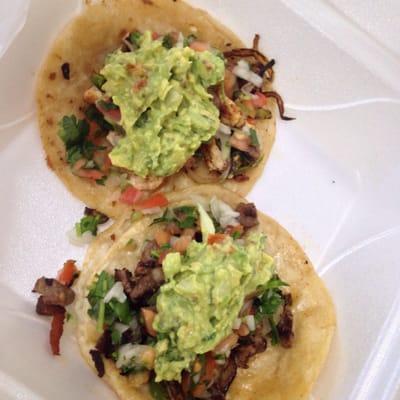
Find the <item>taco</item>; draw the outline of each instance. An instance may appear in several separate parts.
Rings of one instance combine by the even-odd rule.
[[[257,211],[254,205],[228,190],[210,185],[201,185],[169,196],[169,204],[157,214],[144,216],[133,224],[127,216],[111,231],[104,231],[93,244],[76,289],[77,338],[84,358],[122,399],[269,399],[290,400],[307,398],[327,356],[335,325],[334,307],[325,286],[315,272],[309,260],[297,243],[277,222]]]
[[[42,141],[49,165],[72,193],[92,208],[115,217],[159,191],[166,192],[187,187],[196,183],[218,183],[242,195],[247,194],[263,170],[275,137],[275,107],[283,114],[283,102],[272,86],[274,61],[266,58],[258,49],[259,35],[255,39],[253,48],[245,48],[236,36],[205,13],[181,1],[161,0],[106,0],[99,2],[87,2],[82,12],[60,34],[53,45],[39,73],[37,87],[37,112]]]

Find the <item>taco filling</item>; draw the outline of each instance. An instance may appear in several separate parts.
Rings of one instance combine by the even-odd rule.
[[[145,241],[139,262],[133,271],[120,267],[111,272],[103,271],[97,275],[89,288],[87,299],[90,305],[88,314],[96,323],[99,339],[90,354],[100,377],[105,373],[104,358],[114,362],[121,375],[148,374],[150,391],[155,399],[224,398],[239,368],[248,368],[249,360],[258,353],[264,352],[268,345],[290,347],[293,338],[292,325],[291,298],[289,286],[276,275],[273,258],[265,252],[265,235],[253,229],[258,223],[257,212],[253,204],[241,204],[235,209],[213,197],[208,207],[187,205],[166,209],[163,215],[153,220],[149,238]]]
[[[85,118],[79,119],[74,115],[66,115],[61,119],[59,134],[65,146],[67,162],[75,175],[92,180],[116,190],[120,194],[114,198],[125,204],[132,205],[146,197],[146,193],[160,187],[166,178],[184,170],[190,178],[199,183],[223,181],[229,179],[243,181],[248,179],[246,172],[257,165],[263,159],[261,138],[257,130],[257,122],[270,119],[272,115],[268,98],[276,99],[282,118],[284,111],[282,101],[278,94],[269,90],[273,75],[274,60],[270,61],[256,49],[233,49],[224,53],[199,40],[193,34],[186,37],[177,31],[162,35],[149,31],[134,31],[124,36],[120,47],[105,58],[104,66],[90,77],[93,85],[83,93],[85,105],[82,110]]]

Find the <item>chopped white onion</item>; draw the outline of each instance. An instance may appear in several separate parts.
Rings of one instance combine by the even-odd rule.
[[[174,246],[175,244],[179,239],[179,237],[177,236],[171,236],[170,241],[171,246]]]
[[[118,133],[114,131],[110,131],[106,137],[106,138],[113,147],[115,147],[118,143],[122,137],[122,136],[118,134]]]
[[[154,208],[141,209],[141,211],[142,213],[147,215],[150,214],[156,214],[161,212],[161,208],[159,207],[152,207]]]
[[[192,194],[188,196],[190,197],[190,199],[194,202],[192,203],[201,204],[204,209],[206,210],[210,209],[209,208],[208,200],[204,197],[200,195]]]
[[[248,95],[251,94],[252,89],[253,91],[254,85],[250,82],[248,82],[242,86],[241,89],[241,90],[243,93]]]
[[[250,331],[254,331],[255,329],[256,328],[254,315],[248,315],[245,317],[246,323]]]
[[[178,48],[183,48],[184,42],[184,37],[182,33],[180,32],[179,31],[178,39],[175,47]]]
[[[224,359],[216,359],[216,363],[219,365],[224,365],[226,362],[226,360]]]
[[[222,228],[225,228],[230,225],[234,226],[238,224],[238,218],[240,214],[232,209],[229,205],[220,200],[215,197],[213,197],[210,202],[211,211],[215,219],[218,221]]]
[[[237,65],[233,68],[232,72],[238,77],[247,81],[251,83],[255,86],[257,87],[261,87],[263,83],[263,78],[261,77],[257,74],[252,71],[251,70],[248,63],[244,60],[240,60]]]
[[[199,382],[200,378],[200,374],[195,374],[192,379],[193,379],[193,382],[197,384]]]
[[[133,359],[135,361],[138,360],[140,364],[140,360],[143,354],[148,350],[149,346],[145,345],[139,345],[125,344],[119,348],[118,354],[118,358],[116,364],[117,368],[120,368],[125,365],[130,364]]]
[[[200,219],[200,226],[203,238],[203,241],[206,242],[209,234],[214,234],[215,232],[215,228],[214,224],[212,220],[206,211],[199,202],[197,205],[197,207]]]
[[[129,326],[118,322],[115,322],[113,326],[120,334],[124,333],[128,328],[129,330]]]
[[[130,51],[134,51],[135,50],[131,42],[125,38],[122,41],[127,47]]]
[[[72,229],[67,232],[67,236],[70,243],[73,245],[82,247],[90,243],[94,238],[94,237],[90,231],[85,232],[80,236],[77,235],[75,226]]]
[[[250,126],[247,124],[246,124],[240,129],[243,129],[241,130],[247,134],[250,134]]]
[[[237,66],[239,66],[241,68],[245,69],[250,70],[250,68],[249,63],[245,60],[242,59],[238,61]]]
[[[235,330],[239,329],[240,325],[241,327],[242,321],[240,318],[236,318],[233,324],[232,328]]]
[[[136,317],[133,317],[131,321],[130,325],[129,325],[132,330],[133,331],[135,332],[140,326],[138,321]]]
[[[109,201],[110,203],[114,201],[117,202],[119,199],[121,195],[121,191],[120,189],[116,189],[110,196]]]
[[[104,298],[104,302],[107,303],[113,299],[115,299],[121,303],[123,303],[126,299],[127,298],[124,292],[122,283],[118,280],[107,293]]]
[[[164,280],[164,274],[162,268],[153,268],[151,271],[153,279],[157,282],[163,282]]]
[[[231,128],[228,126],[222,123],[220,123],[218,130],[218,132],[220,132],[226,135],[231,135]]]
[[[120,176],[114,173],[113,173],[109,175],[106,182],[107,182],[107,186],[108,186],[113,189],[115,189],[119,187],[121,183],[121,179]],[[120,191],[118,191],[118,199],[120,195]]]

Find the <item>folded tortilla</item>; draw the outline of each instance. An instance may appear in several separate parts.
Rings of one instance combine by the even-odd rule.
[[[249,369],[239,369],[227,395],[227,399],[248,400],[260,399],[271,400],[290,400],[307,399],[327,357],[331,341],[335,328],[335,313],[333,303],[325,286],[316,273],[309,259],[299,245],[284,228],[271,218],[259,212],[258,216],[260,223],[257,228],[267,235],[266,252],[274,257],[278,275],[289,284],[293,300],[294,336],[293,346],[288,349],[277,346],[268,346],[267,350],[251,358]],[[150,225],[155,216],[147,216],[132,224],[126,215],[109,229],[100,235],[90,247],[76,290],[77,335],[82,355],[94,370],[89,351],[94,348],[99,335],[96,331],[96,322],[88,316],[89,303],[86,298],[90,286],[96,275],[104,271],[113,273],[115,268],[125,267],[130,270],[134,269],[140,255],[141,246],[146,238],[150,238],[155,227]],[[106,372],[103,378],[113,389],[122,400],[135,399],[151,399],[144,376],[139,373],[127,377],[120,375],[113,362],[104,359]],[[214,196],[235,208],[240,203],[245,201],[242,197],[225,189],[210,185],[204,185],[169,195],[170,207],[182,205],[192,205],[204,201],[208,202]],[[135,247],[126,244],[133,239]]]
[[[48,166],[56,173],[72,194],[88,205],[112,217],[119,217],[128,207],[116,200],[114,190],[107,186],[98,185],[95,181],[74,175],[66,161],[65,147],[58,135],[58,123],[63,116],[74,114],[82,118],[81,108],[84,104],[83,93],[91,86],[90,77],[94,71],[99,71],[104,64],[105,56],[120,46],[122,37],[133,30],[152,30],[161,34],[179,30],[185,35],[195,32],[198,38],[209,43],[215,48],[224,51],[229,49],[243,47],[243,43],[230,31],[205,12],[192,7],[180,0],[112,0],[94,1],[86,0],[86,4],[81,14],[74,18],[57,37],[50,50],[38,75],[36,99],[39,128]],[[249,192],[262,172],[275,138],[275,117],[274,112],[271,119],[257,122],[257,130],[260,138],[262,159],[256,166],[245,172],[249,178],[246,182],[225,181],[221,185],[244,196]],[[183,171],[168,178],[159,190],[168,191],[186,188],[195,184]],[[70,63],[70,80],[64,79],[61,69],[63,63]],[[275,111],[275,105],[271,103],[271,109]]]

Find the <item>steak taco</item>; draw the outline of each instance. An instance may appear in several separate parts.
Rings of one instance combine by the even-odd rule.
[[[154,192],[183,189],[195,183],[218,183],[242,195],[247,194],[261,173],[274,141],[276,104],[282,117],[284,112],[282,100],[272,87],[274,61],[266,58],[258,49],[259,36],[256,35],[252,48],[245,48],[236,36],[205,13],[181,1],[159,0],[105,0],[100,2],[87,1],[83,11],[60,34],[53,45],[39,73],[37,88],[37,110],[42,141],[49,165],[72,193],[92,208],[114,217],[150,198],[151,205]]]
[[[116,226],[101,234],[91,246],[75,291],[78,341],[84,358],[122,399],[269,399],[290,400],[307,398],[327,356],[335,325],[334,308],[328,292],[301,248],[281,226],[236,194],[217,186],[201,185],[169,196],[169,204],[157,214],[145,216],[134,222],[127,217],[120,220]],[[111,231],[114,241],[109,239]]]

